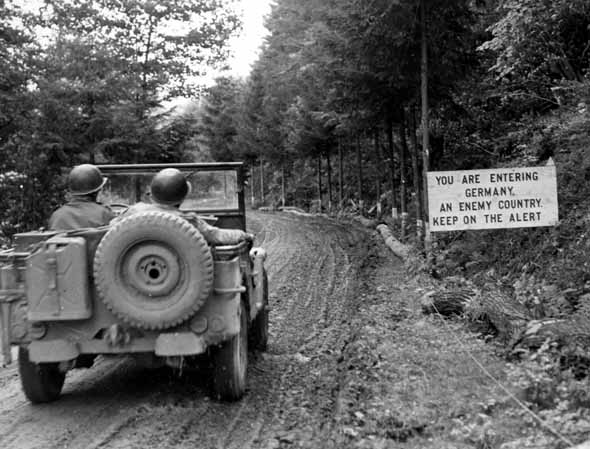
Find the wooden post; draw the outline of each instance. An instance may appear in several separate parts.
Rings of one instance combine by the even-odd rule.
[[[421,45],[421,96],[422,112],[421,116],[422,122],[423,173],[425,220],[425,249],[428,254],[431,250],[431,239],[429,227],[428,206],[427,175],[429,168],[429,151],[430,147],[429,138],[429,116],[428,93],[428,64],[427,41],[426,18],[426,9],[425,0],[421,0],[420,5],[421,27],[422,40]]]

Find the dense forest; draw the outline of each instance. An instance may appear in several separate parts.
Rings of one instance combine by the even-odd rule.
[[[198,160],[245,160],[250,168],[248,199],[253,206],[277,207],[287,205],[332,213],[345,210],[382,219],[402,217],[407,236],[415,236],[426,216],[424,171],[544,164],[551,156],[558,165],[561,224],[556,228],[437,236],[444,255],[451,251],[458,266],[438,266],[439,271],[463,269],[468,261],[498,268],[501,275],[526,268],[567,288],[590,282],[585,254],[590,159],[585,150],[590,90],[590,5],[587,1],[479,0],[305,0],[276,0],[265,22],[269,32],[247,80],[221,76],[208,88],[199,84],[204,74],[227,63],[228,41],[241,27],[233,0],[171,0],[166,2],[102,0],[43,1],[33,6],[15,1],[0,1],[0,187],[2,191],[0,229],[6,238],[16,231],[43,226],[50,211],[64,198],[64,174],[78,162],[156,162]],[[182,115],[162,106],[168,99],[180,97],[194,100],[195,106]],[[530,265],[527,249],[560,263]],[[493,252],[484,245],[494,240]]]
[[[215,0],[156,2],[152,1],[78,0],[65,2],[48,0],[38,2],[0,1],[0,151],[2,230],[6,237],[18,230],[43,226],[49,214],[63,198],[65,175],[71,166],[81,162],[166,162],[186,159],[196,137],[196,121],[192,115],[171,115],[161,107],[166,100],[177,97],[196,97],[203,88],[197,82],[208,68],[222,65],[227,58],[227,41],[240,25],[231,1]]]
[[[554,229],[468,233],[437,236],[444,255],[452,252],[456,265],[436,267],[439,271],[463,269],[466,263],[496,267],[502,275],[526,268],[567,288],[590,281],[585,250],[590,158],[585,150],[590,90],[590,5],[587,1],[479,0],[328,0],[277,0],[265,22],[269,32],[247,80],[220,76],[212,86],[199,85],[204,74],[227,63],[228,40],[240,30],[240,17],[232,0],[166,1],[73,0],[66,2],[47,0],[34,7],[19,1],[0,1],[0,190],[0,229],[6,238],[16,231],[43,226],[48,215],[64,197],[64,176],[72,165],[82,162],[156,162],[198,160],[245,160],[250,168],[248,199],[253,206],[277,207],[286,205],[333,213],[344,210],[383,219],[402,217],[407,236],[415,236],[426,216],[424,171],[544,164],[549,157],[557,160],[561,225]],[[182,115],[162,106],[167,100],[180,97],[192,99],[195,105]],[[531,265],[527,250],[533,250],[559,263]],[[485,244],[494,240],[493,251]]]
[[[257,201],[270,206],[286,203],[308,208],[353,207],[370,209],[386,191],[394,214],[409,212],[421,218],[421,174],[425,160],[429,170],[480,168],[511,164],[515,160],[525,163],[538,163],[553,155],[550,138],[540,125],[529,127],[538,117],[558,108],[562,100],[558,93],[567,93],[582,103],[588,66],[589,6],[585,1],[426,1],[422,12],[419,1],[277,1],[267,22],[270,33],[248,81],[222,79],[207,92],[206,131],[214,159],[248,159],[256,169],[253,180],[259,186],[262,169],[263,189],[253,189]],[[423,121],[421,88],[423,71],[427,82],[429,116]]]
[[[464,169],[540,163],[561,149],[557,128],[538,119],[556,110],[580,111],[578,122],[582,121],[588,86],[590,4],[584,1],[473,0],[429,1],[407,0],[343,1],[276,1],[266,22],[269,33],[248,79],[219,78],[209,89],[198,85],[199,75],[227,60],[227,39],[239,29],[239,19],[229,0],[171,1],[166,2],[87,0],[60,2],[48,0],[29,10],[24,2],[0,2],[0,61],[2,65],[0,123],[5,219],[1,226],[8,236],[19,226],[38,227],[50,209],[61,199],[63,169],[81,161],[147,162],[195,159],[245,160],[251,165],[251,203],[268,206],[291,205],[318,210],[352,208],[363,214],[383,205],[382,213],[425,219],[423,170]],[[191,114],[167,116],[160,104],[177,96],[195,99],[202,105]],[[584,198],[584,189],[571,189],[562,200],[569,206]],[[582,170],[585,164],[572,161],[572,170]]]
[[[224,78],[206,91],[203,112],[203,136],[213,159],[242,159],[251,163],[251,203],[268,207],[296,206],[313,211],[337,212],[343,210],[383,219],[404,217],[408,237],[414,237],[426,215],[424,171],[544,165],[552,157],[557,166],[561,224],[555,228],[436,234],[438,257],[433,270],[443,275],[485,268],[512,281],[522,273],[532,274],[564,289],[590,285],[590,271],[586,260],[590,157],[587,151],[590,49],[590,4],[585,0],[563,1],[503,0],[431,0],[317,1],[277,0],[266,23],[270,31],[248,81]]]

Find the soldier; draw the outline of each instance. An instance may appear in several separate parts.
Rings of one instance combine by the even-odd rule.
[[[100,171],[96,166],[89,164],[83,164],[75,167],[70,171],[68,178],[68,188],[71,199],[52,214],[49,220],[49,229],[54,230],[70,230],[82,228],[97,227],[107,225],[115,216],[111,210],[97,201],[97,196],[106,183],[107,179],[103,177]]]
[[[150,189],[152,204],[141,202],[132,206],[123,214],[117,219],[121,219],[130,214],[154,210],[165,211],[183,216],[199,230],[207,242],[214,245],[229,245],[236,244],[244,240],[253,241],[254,236],[239,229],[222,229],[208,224],[204,220],[193,213],[183,213],[178,209],[191,190],[191,185],[186,179],[180,170],[173,168],[168,168],[162,170],[155,175],[151,182]]]

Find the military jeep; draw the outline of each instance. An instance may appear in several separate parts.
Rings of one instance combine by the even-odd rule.
[[[244,176],[242,163],[189,163],[181,164],[102,165],[100,169],[108,180],[99,198],[121,215],[108,226],[63,232],[40,231],[15,234],[12,249],[0,251],[0,298],[2,349],[5,363],[11,363],[11,345],[18,345],[18,367],[24,393],[32,403],[49,402],[59,398],[68,369],[90,367],[98,355],[131,355],[152,365],[166,365],[181,368],[196,360],[206,360],[210,369],[197,371],[208,373],[214,398],[238,401],[244,394],[249,349],[266,350],[268,334],[268,283],[264,266],[265,252],[246,241],[230,246],[211,246],[191,222],[195,214],[218,227],[246,229],[243,185]],[[140,201],[148,201],[151,176],[164,167],[176,167],[184,173],[192,187],[178,213],[154,211],[125,215],[126,208]]]

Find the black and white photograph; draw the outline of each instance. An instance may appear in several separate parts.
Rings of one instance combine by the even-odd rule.
[[[590,449],[590,0],[0,0],[0,449]]]

